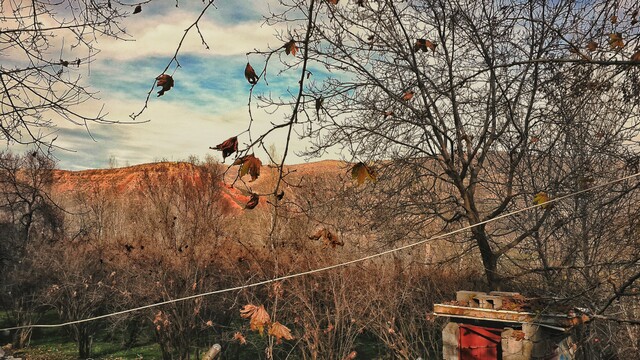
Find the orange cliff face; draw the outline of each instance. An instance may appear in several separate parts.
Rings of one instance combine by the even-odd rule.
[[[98,190],[113,191],[115,197],[124,196],[141,192],[141,187],[148,181],[160,183],[172,178],[188,181],[196,187],[203,186],[202,178],[209,175],[206,168],[183,162],[159,162],[112,169],[97,169],[77,171],[54,170],[52,192],[54,196],[62,196]],[[238,165],[227,168],[224,164],[220,164],[217,170],[224,175],[224,181],[218,181],[220,188],[220,206],[229,211],[237,211],[242,210],[253,192],[263,195],[271,194],[278,176],[276,169],[271,166],[262,166],[260,177],[252,183],[249,176],[236,180],[238,173]],[[322,161],[313,163],[285,166],[285,172],[289,173],[289,178],[294,178],[298,180],[310,177],[336,179],[348,173],[348,164],[340,161]],[[295,197],[295,192],[302,191],[301,188],[289,187],[284,184],[287,197]],[[267,196],[261,196],[259,206],[264,206],[267,201]]]

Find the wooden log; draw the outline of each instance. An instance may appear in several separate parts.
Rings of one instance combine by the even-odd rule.
[[[212,360],[214,359],[220,354],[221,350],[221,346],[218,344],[214,344],[207,352],[203,357],[202,360]]]

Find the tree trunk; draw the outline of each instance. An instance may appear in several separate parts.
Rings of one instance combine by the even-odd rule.
[[[492,290],[501,290],[501,279],[497,271],[497,265],[499,256],[493,252],[489,243],[487,234],[484,230],[484,226],[480,226],[472,228],[472,233],[478,245],[480,251],[488,287]]]

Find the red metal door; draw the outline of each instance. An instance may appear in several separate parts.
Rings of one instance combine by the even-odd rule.
[[[463,324],[459,324],[459,350],[460,360],[484,359],[491,360],[497,360],[502,359],[501,340],[501,335],[502,329],[490,328]]]

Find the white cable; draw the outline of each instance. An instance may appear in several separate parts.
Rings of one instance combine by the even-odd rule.
[[[470,229],[474,227],[482,225],[507,217],[539,207],[548,205],[590,191],[640,176],[640,172],[628,176],[555,198],[551,199],[543,203],[527,207],[497,216],[453,231],[416,242],[363,257],[348,261],[324,267],[265,280],[249,284],[202,293],[176,299],[169,300],[111,313],[84,319],[55,324],[36,324],[19,326],[0,329],[0,331],[7,331],[28,328],[53,328],[88,322],[164,305],[217,294],[245,289],[259,286],[279,281],[303,276],[326,271],[362,262],[396,252],[417,246],[426,242],[447,237]]]

